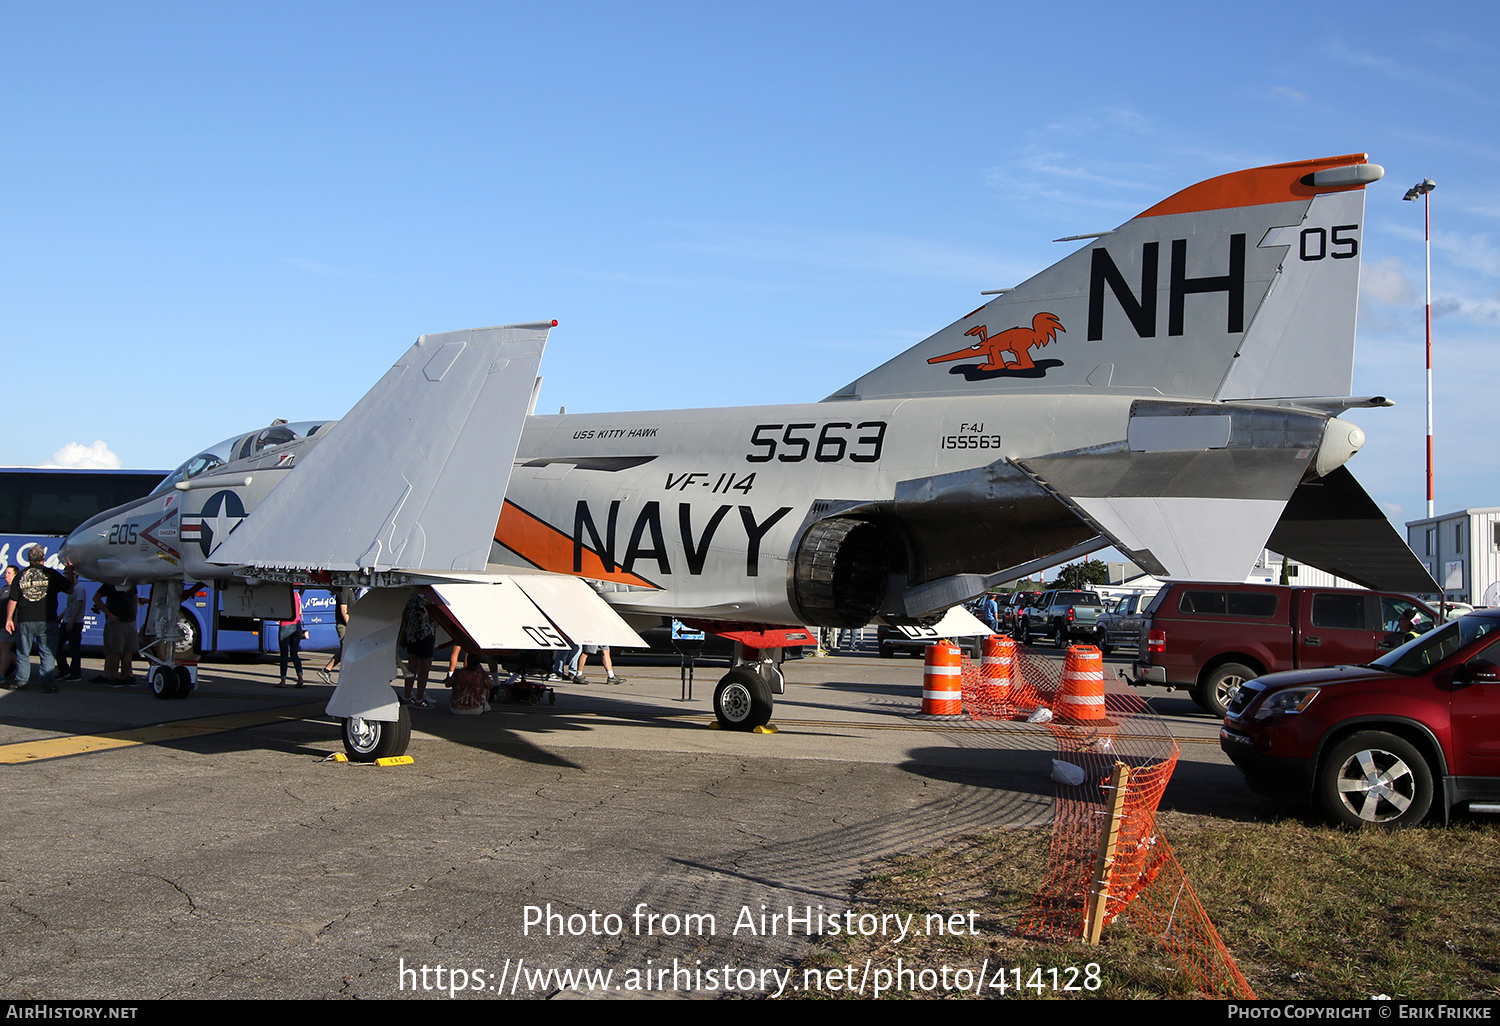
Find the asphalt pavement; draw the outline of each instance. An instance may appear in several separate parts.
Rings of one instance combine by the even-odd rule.
[[[183,701],[158,701],[145,689],[65,684],[59,693],[0,692],[0,825],[0,994],[12,999],[528,997],[762,995],[776,990],[786,963],[806,950],[809,930],[849,907],[851,885],[879,858],[928,848],[957,835],[1051,822],[1051,735],[1025,723],[934,722],[919,718],[921,661],[840,654],[787,663],[788,693],[778,699],[771,735],[712,730],[712,689],[724,666],[697,666],[693,701],[684,701],[678,665],[619,660],[625,685],[558,686],[555,704],[504,704],[480,718],[449,715],[441,682],[431,691],[440,708],[415,713],[410,766],[380,767],[330,761],[342,748],[338,726],[321,713],[331,688],[277,689],[271,663],[204,663],[197,692]],[[1162,807],[1240,818],[1261,807],[1217,747],[1217,724],[1180,693],[1143,690],[1182,746],[1182,761]]]

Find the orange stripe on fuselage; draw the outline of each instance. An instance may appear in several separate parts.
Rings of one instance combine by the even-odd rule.
[[[607,570],[601,557],[587,546],[581,546],[581,570],[574,570],[574,538],[506,500],[495,531],[494,540],[540,569],[552,572],[654,588],[659,587],[648,580],[619,569]]]
[[[1362,189],[1363,185],[1315,188],[1301,184],[1300,178],[1319,170],[1367,163],[1367,154],[1352,154],[1248,169],[1216,177],[1189,187],[1137,215],[1144,217],[1232,208],[1307,199],[1320,194]]]

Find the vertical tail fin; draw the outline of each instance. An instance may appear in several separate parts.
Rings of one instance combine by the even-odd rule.
[[[1365,186],[1384,174],[1361,153],[1244,170],[1198,183],[1157,204],[835,393],[829,399],[1019,392],[1106,392],[1199,399],[1251,399],[1348,395],[1351,385]]]

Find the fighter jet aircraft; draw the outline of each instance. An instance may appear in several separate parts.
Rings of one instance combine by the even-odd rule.
[[[1109,232],[1066,238],[1086,245],[819,402],[792,406],[553,416],[528,415],[548,324],[425,336],[340,423],[279,426],[293,439],[249,434],[192,459],[142,504],[100,515],[70,538],[64,553],[90,577],[142,580],[153,574],[372,587],[353,610],[341,680],[328,711],[343,718],[350,755],[368,759],[404,749],[410,723],[389,689],[396,627],[409,587],[428,585],[481,647],[554,648],[586,636],[588,617],[613,609],[599,640],[670,616],[738,639],[740,656],[715,690],[715,711],[723,726],[747,730],[767,722],[783,681],[777,666],[789,629],[927,623],[992,586],[1112,544],[1159,578],[1242,580],[1269,537],[1277,551],[1377,588],[1427,589],[1432,580],[1342,465],[1364,444],[1361,429],[1337,415],[1387,399],[1350,396],[1365,188],[1384,173],[1358,154],[1243,170],[1188,187]]]

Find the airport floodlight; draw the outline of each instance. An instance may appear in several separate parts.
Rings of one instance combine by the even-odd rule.
[[[1435,188],[1435,183],[1431,178],[1426,178],[1421,182],[1409,189],[1403,198],[1405,201],[1413,201],[1422,196],[1424,196]]]

